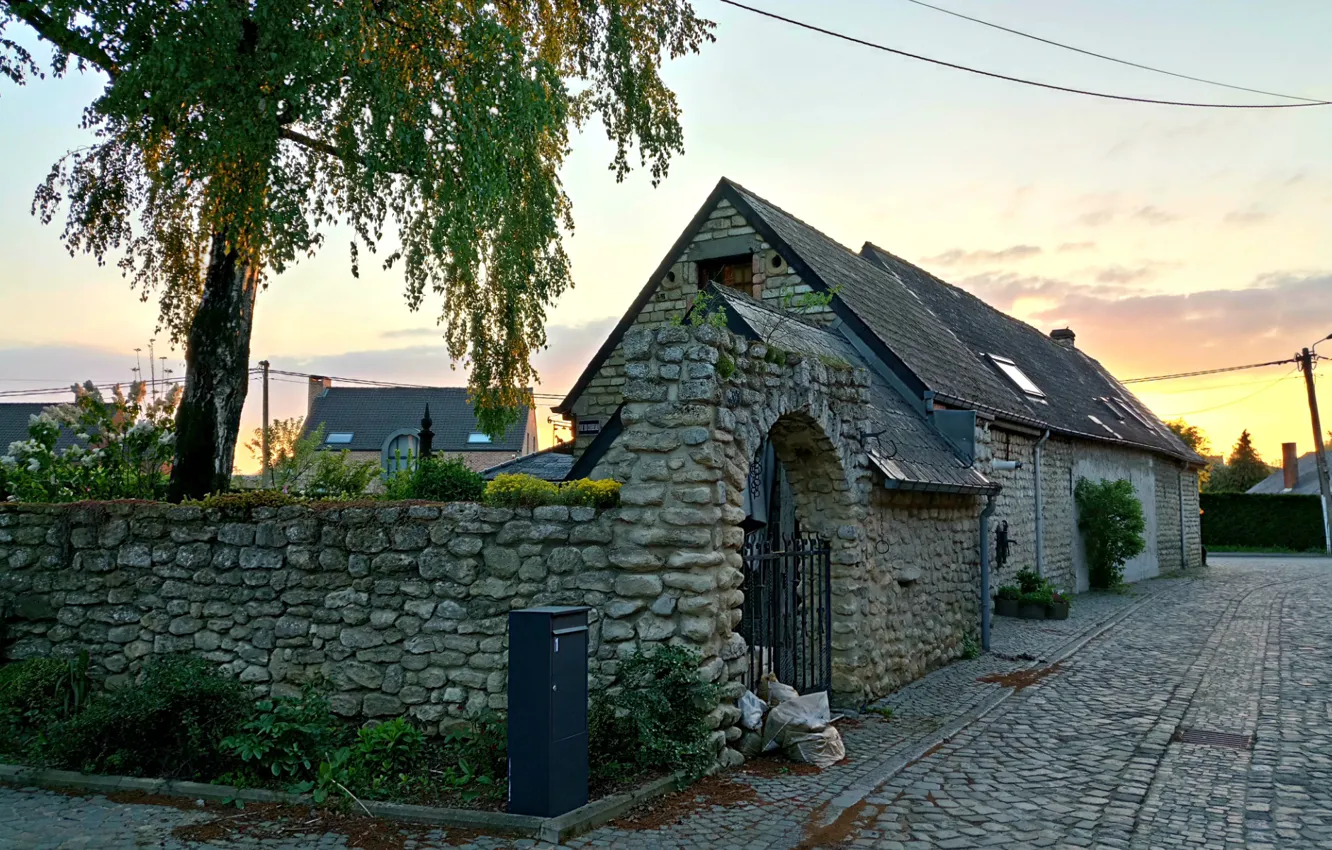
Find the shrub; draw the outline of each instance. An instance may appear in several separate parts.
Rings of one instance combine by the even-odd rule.
[[[1095,588],[1112,588],[1122,583],[1124,563],[1142,552],[1146,546],[1143,536],[1145,521],[1141,503],[1135,495],[1131,482],[1125,479],[1095,482],[1084,478],[1079,480],[1075,490],[1075,497],[1079,514],[1078,527],[1082,531],[1087,558],[1090,585]]]
[[[710,728],[706,716],[716,707],[720,691],[718,686],[701,681],[698,675],[699,656],[684,647],[660,646],[648,655],[639,650],[621,665],[618,689],[593,695],[589,715],[590,756],[595,778],[604,780],[630,777],[654,770],[683,770],[699,776],[712,766],[716,755],[710,745]]]
[[[254,704],[254,713],[236,734],[227,737],[220,742],[222,751],[237,757],[250,777],[261,781],[273,778],[294,782],[315,777],[321,764],[342,742],[343,729],[331,713],[327,700],[314,688],[307,686],[299,697],[260,700]]]
[[[1321,551],[1324,546],[1322,512],[1319,495],[1237,494],[1202,493],[1200,497],[1202,544],[1208,547],[1225,546],[1282,549],[1297,551]]]
[[[1028,568],[1024,568],[1017,573],[1015,577],[1020,592],[1025,594],[1034,592],[1040,589],[1045,582],[1035,571]]]
[[[1013,585],[1006,585],[998,588],[997,593],[997,598],[1015,600],[1020,598],[1021,594],[1020,587]]]
[[[557,503],[559,499],[559,489],[552,483],[527,474],[509,474],[503,473],[498,475],[485,486],[485,500],[488,504],[499,507],[535,507]]]
[[[360,496],[380,472],[380,466],[375,460],[355,460],[349,451],[345,449],[339,452],[321,451],[316,454],[311,469],[303,487],[305,494],[312,497],[334,499]]]
[[[736,362],[726,355],[722,355],[718,360],[716,368],[717,373],[723,380],[727,380],[736,373]]]
[[[422,769],[425,753],[425,739],[422,732],[401,717],[389,721],[360,729],[357,734],[357,739],[348,756],[348,787],[359,795],[375,798],[396,797],[409,790],[415,781],[414,775]]]
[[[245,719],[250,701],[245,686],[219,672],[213,664],[198,658],[181,656],[157,660],[146,666],[140,681],[131,687],[96,695],[74,716],[46,725],[41,755],[54,766],[90,772],[176,778],[211,779],[223,771],[230,760],[220,744]]]
[[[594,480],[590,479],[580,479],[575,481],[568,482],[560,486],[559,493],[562,502],[571,506],[587,506],[599,508],[611,508],[618,505],[621,486],[620,482],[609,479]]]
[[[0,457],[0,487],[7,500],[31,502],[62,502],[117,499],[160,499],[166,495],[169,467],[174,451],[174,410],[181,394],[176,386],[166,396],[145,404],[146,386],[141,381],[130,384],[128,394],[117,385],[112,399],[107,401],[91,382],[73,388],[75,402],[53,406],[30,418],[27,440],[13,442]],[[55,447],[62,428],[74,434],[79,442],[58,453]]]
[[[442,458],[432,456],[421,460],[414,473],[414,486],[412,498],[443,502],[466,501],[481,501],[486,491],[486,482],[481,475],[468,467],[460,457]]]
[[[67,664],[55,658],[34,658],[16,662],[0,667],[0,756],[7,760],[24,761],[34,738],[45,724],[60,713],[63,707],[62,686]]]

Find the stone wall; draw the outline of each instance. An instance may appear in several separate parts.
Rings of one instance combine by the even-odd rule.
[[[866,531],[867,561],[865,588],[866,615],[862,632],[854,636],[864,658],[861,675],[868,693],[878,695],[893,690],[962,655],[963,636],[978,637],[979,559],[978,523],[981,500],[971,496],[903,492],[877,488],[872,494]]]
[[[751,258],[754,283],[746,292],[769,302],[776,302],[813,291],[772,247],[760,238],[754,229],[728,200],[722,199],[690,241],[689,245],[655,284],[655,288],[648,302],[633,319],[631,328],[641,330],[665,327],[680,319],[692,303],[698,291],[698,263],[691,259],[696,246],[703,246],[723,238],[751,236],[754,253]],[[599,419],[603,426],[625,399],[625,356],[622,341],[607,358],[574,404],[572,413],[574,435],[578,435],[577,419]],[[574,451],[576,457],[591,443],[592,436],[576,436]],[[822,313],[831,316],[830,307],[808,309],[805,313]]]
[[[428,726],[486,708],[506,709],[507,611],[546,603],[591,605],[590,664],[594,686],[609,683],[632,639],[659,640],[662,633],[626,630],[613,617],[644,607],[662,594],[662,578],[623,573],[610,565],[609,551],[618,512],[564,507],[512,510],[468,504],[330,508],[285,507],[232,516],[195,507],[113,503],[69,506],[0,506],[0,592],[16,603],[11,655],[16,658],[90,651],[93,672],[114,687],[126,683],[149,657],[180,652],[198,653],[263,691],[288,695],[317,675],[333,683],[333,709],[349,718],[406,714]]]

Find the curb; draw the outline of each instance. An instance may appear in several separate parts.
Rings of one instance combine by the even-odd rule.
[[[565,814],[551,818],[515,814],[370,801],[364,801],[363,805],[373,817],[399,822],[506,833],[556,844],[605,824],[644,802],[671,793],[683,780],[685,775],[679,773],[655,779],[634,790],[596,800]],[[206,783],[160,779],[90,775],[67,771],[0,764],[0,783],[54,789],[89,791],[103,794],[132,791],[155,795],[218,801],[242,801],[312,805],[311,796],[259,789],[244,789]]]
[[[1016,689],[1006,687],[974,708],[943,726],[928,738],[904,753],[893,758],[831,800],[827,803],[821,828],[834,822],[849,809],[860,804],[881,785],[907,767],[954,738],[992,712],[1016,693]],[[1127,606],[1099,623],[1093,624],[1058,647],[1048,654],[1044,654],[1027,667],[1063,662],[1092,641],[1109,631],[1142,607],[1162,596],[1164,591],[1152,594]]]
[[[1332,558],[1328,554],[1321,552],[1294,552],[1286,553],[1264,552],[1224,552],[1208,550],[1208,560],[1215,559],[1311,559],[1315,560]]]

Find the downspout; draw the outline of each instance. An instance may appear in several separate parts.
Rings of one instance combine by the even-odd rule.
[[[1043,504],[1043,486],[1042,469],[1043,447],[1050,437],[1050,430],[1046,429],[1034,447],[1035,505],[1036,569],[1038,576],[1043,578],[1045,574],[1044,567]]]
[[[980,599],[981,605],[981,646],[983,651],[990,651],[990,625],[991,611],[990,588],[990,556],[989,521],[997,507],[997,494],[991,492],[987,497],[987,504],[980,514],[979,531],[980,537],[981,579]]]

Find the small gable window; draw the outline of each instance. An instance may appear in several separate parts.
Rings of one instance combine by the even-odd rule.
[[[468,437],[468,444],[488,444],[492,442],[491,437],[487,434],[479,432],[471,432]]]
[[[326,444],[350,444],[353,439],[353,432],[333,432],[328,434],[325,440]]]
[[[700,278],[699,285],[711,284],[737,290],[747,294],[754,294],[754,278],[752,257],[747,256],[742,259],[734,258],[718,260],[710,263],[700,264],[699,269]]]
[[[1011,359],[989,353],[988,357],[1001,372],[1019,389],[1028,396],[1040,400],[1044,400],[1046,393]]]

